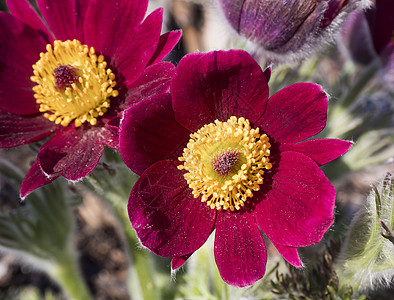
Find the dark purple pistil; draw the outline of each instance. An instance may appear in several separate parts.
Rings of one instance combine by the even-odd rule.
[[[71,87],[72,83],[74,83],[78,82],[78,78],[80,77],[76,74],[75,69],[74,67],[67,65],[59,65],[54,71],[55,83],[57,88],[63,90],[67,88],[67,87]]]
[[[225,177],[229,174],[236,163],[238,162],[239,158],[239,152],[235,150],[226,150],[222,152],[221,152],[214,157],[211,161],[213,168],[217,174],[222,176]]]

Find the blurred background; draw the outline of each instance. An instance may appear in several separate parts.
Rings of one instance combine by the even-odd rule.
[[[377,185],[387,172],[394,172],[393,123],[394,104],[391,90],[379,85],[374,91],[359,95],[346,118],[346,126],[355,121],[354,126],[347,129],[336,119],[329,119],[329,125],[326,131],[327,136],[352,140],[364,139],[358,144],[368,149],[370,143],[385,141],[375,152],[367,154],[370,161],[360,164],[360,158],[365,153],[362,147],[325,171],[337,188],[337,227],[348,225],[355,212],[363,206],[371,189],[371,184]],[[74,233],[72,242],[79,254],[79,261],[81,270],[94,299],[130,299],[127,283],[130,260],[128,254],[127,233],[118,218],[114,206],[84,184],[68,184],[62,181],[61,185],[66,187],[71,212],[75,217]],[[179,29],[183,30],[183,37],[174,50],[166,59],[176,64],[187,53],[242,47],[244,42],[226,22],[215,1],[201,0],[149,0],[149,12],[164,6],[164,19],[163,32]],[[290,67],[277,64],[273,65],[272,93],[294,82],[309,81],[322,84],[331,96],[331,103],[337,103],[344,92],[344,88],[355,83],[358,75],[364,69],[350,61],[348,54],[343,50],[344,44],[340,42],[327,45],[312,57],[301,63],[293,63]],[[66,299],[58,285],[39,269],[34,262],[24,259],[17,253],[5,251],[0,246],[0,299]],[[10,176],[3,170],[0,180],[0,203],[2,216],[10,215],[15,210],[28,205],[29,198],[23,202],[19,199],[19,189],[17,176]],[[171,299],[185,294],[177,288],[189,280],[184,274],[185,268],[178,272],[174,278],[170,277],[170,260],[152,255],[149,257],[162,274],[161,285],[166,286],[164,298]],[[0,156],[3,162],[9,162],[16,166],[25,174],[37,155],[33,146],[26,145],[10,149],[0,149]],[[394,286],[380,289],[368,296],[372,299],[394,299]],[[195,299],[216,299],[221,297],[211,291],[210,295],[197,292]],[[0,0],[0,10],[7,11],[5,0]],[[107,172],[104,163],[95,172]],[[144,252],[135,242],[135,251]],[[276,257],[275,249],[271,249],[271,255]],[[379,78],[367,84],[374,85]],[[234,294],[232,298],[237,299],[239,294]],[[131,179],[129,189],[134,178],[129,174]],[[248,298],[259,299],[256,295]],[[117,155],[111,152],[107,156]],[[210,265],[215,268],[213,260]],[[212,259],[214,253],[209,253]],[[309,249],[303,250],[307,254]],[[264,68],[266,63],[262,62]]]

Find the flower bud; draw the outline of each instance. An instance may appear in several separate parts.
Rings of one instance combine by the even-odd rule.
[[[341,279],[346,280],[352,283],[353,288],[363,289],[367,289],[377,284],[389,284],[394,277],[393,260],[394,262],[394,238],[393,234],[394,226],[394,178],[388,173],[382,183],[377,187],[373,187],[373,190],[369,196],[365,205],[355,217],[350,225],[340,257],[341,275]]]
[[[340,36],[341,48],[354,61],[359,64],[366,64],[373,60],[375,57],[380,56],[384,60],[393,52],[392,48],[393,40],[392,42],[394,27],[394,18],[391,17],[394,10],[394,2],[391,0],[377,0],[371,8],[365,11],[357,10],[351,13],[343,26],[343,29]]]
[[[347,14],[357,6],[364,7],[370,4],[370,1],[356,0],[351,1],[337,0],[293,0],[289,1],[281,0],[218,0],[226,18],[230,24],[238,34],[255,43],[260,50],[264,51],[263,55],[271,59],[279,61],[292,60],[296,60],[304,57],[324,41],[331,41],[335,30]]]
[[[387,86],[389,90],[393,90],[394,82],[394,18],[391,16],[394,11],[394,1],[390,0],[376,0],[373,7],[365,11],[357,10],[351,13],[345,23],[339,39],[340,43],[340,50],[357,64],[362,65],[366,65],[370,63],[375,59],[379,60],[380,66],[380,73],[383,83]]]
[[[362,65],[366,65],[372,61],[377,55],[374,49],[372,39],[364,12],[360,10],[356,10],[350,14],[343,26],[343,29],[339,37],[339,48],[344,55],[355,63]]]

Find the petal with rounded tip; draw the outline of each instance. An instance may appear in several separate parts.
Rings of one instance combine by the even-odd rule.
[[[268,236],[273,243],[284,246],[297,247],[309,246],[315,244],[321,240],[324,234],[332,224],[333,220],[335,201],[335,189],[314,161],[301,153],[289,151],[285,151],[280,154],[280,158],[275,158],[278,162],[274,164],[270,172],[274,173],[272,176],[272,183],[268,192],[263,190],[258,195],[260,202],[256,205],[255,212],[256,221],[261,230]]]
[[[181,60],[177,67],[175,76],[172,82],[171,89],[176,120],[186,128],[193,132],[199,130],[203,125],[211,123],[215,120],[226,121],[232,116],[243,117],[253,122],[259,118],[264,111],[268,96],[268,86],[266,77],[260,67],[247,52],[240,50],[231,50],[229,51],[214,51],[206,53],[195,53],[187,55]]]
[[[158,255],[169,257],[175,257],[184,256],[194,252],[203,245],[213,230],[216,216],[216,211],[212,209],[204,203],[198,198],[194,198],[183,176],[183,172],[177,169],[179,162],[169,161],[159,161],[147,169],[141,176],[134,186],[131,192],[128,204],[128,210],[130,221],[138,236],[142,244]]]
[[[258,127],[277,143],[295,143],[306,139],[320,132],[325,127],[327,115],[327,96],[322,87],[316,84],[308,83],[298,83],[289,86],[281,90],[272,96],[269,100],[265,111],[261,118],[255,122],[255,127]]]
[[[229,284],[234,286],[241,287],[251,285],[259,279],[263,277],[265,273],[267,258],[267,252],[263,237],[256,224],[253,216],[246,212],[234,212],[226,211],[218,213],[216,228],[214,247],[215,260],[217,264],[220,274],[224,281]]]

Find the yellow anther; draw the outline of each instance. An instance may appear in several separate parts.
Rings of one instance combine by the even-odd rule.
[[[67,127],[73,120],[76,128],[87,122],[93,125],[97,125],[97,117],[102,116],[108,109],[110,105],[110,97],[118,97],[118,91],[114,88],[116,84],[115,76],[111,70],[106,68],[107,64],[104,60],[104,56],[100,55],[97,57],[94,48],[83,45],[78,40],[72,40],[62,41],[56,40],[53,47],[49,43],[46,47],[47,53],[40,53],[40,59],[33,67],[33,75],[30,79],[38,85],[33,87],[34,95],[36,102],[40,105],[39,111],[44,113],[43,116],[49,120]],[[58,84],[55,77],[55,72],[61,68],[70,70],[64,80],[68,80],[64,86]],[[58,72],[57,75],[61,77],[63,73]]]
[[[177,168],[186,171],[184,176],[195,198],[200,197],[202,202],[206,202],[212,209],[223,210],[229,209],[232,211],[241,209],[247,200],[253,196],[253,191],[258,191],[263,181],[264,170],[268,170],[273,167],[269,161],[269,149],[271,145],[266,134],[259,134],[259,129],[252,129],[248,120],[232,116],[226,123],[216,120],[212,123],[205,125],[196,132],[190,135],[190,139],[179,160],[184,163]]]

